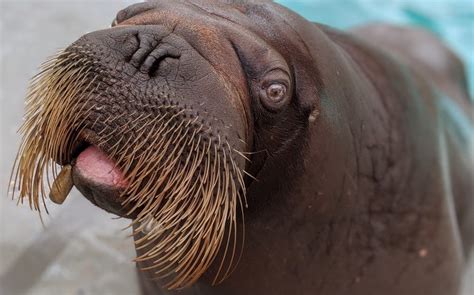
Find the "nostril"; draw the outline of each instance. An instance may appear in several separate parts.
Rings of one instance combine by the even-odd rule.
[[[110,46],[118,49],[124,58],[124,61],[134,67],[134,72],[140,71],[138,72],[151,76],[153,76],[159,69],[164,60],[169,59],[179,59],[181,56],[181,51],[170,43],[169,36],[160,36],[156,34],[140,32],[131,32],[127,35],[121,34],[121,36],[113,38],[113,42]]]
[[[180,54],[173,48],[162,46],[153,51],[145,60],[141,68],[141,72],[146,73],[153,77],[157,72],[159,68],[161,63],[167,58],[176,59],[180,59]]]
[[[135,68],[139,69],[146,58],[153,49],[155,47],[149,42],[148,38],[144,37],[143,35],[137,34],[136,38],[137,38],[139,45],[130,60],[131,66],[132,64]]]
[[[155,57],[151,56],[148,57],[144,64],[142,68],[142,72],[147,73],[151,76],[155,76],[155,74],[158,70],[160,65],[166,58],[170,58],[172,56],[168,56],[164,55],[165,56],[162,56],[157,59]]]
[[[125,52],[125,61],[129,63],[132,59],[135,53],[139,47],[140,45],[140,41],[137,33],[130,35],[124,43],[123,47]]]
[[[137,46],[135,51],[129,63],[137,69],[137,70],[141,70],[142,65],[148,57],[161,46],[163,37],[158,34],[146,32],[141,32],[136,35],[139,45]]]

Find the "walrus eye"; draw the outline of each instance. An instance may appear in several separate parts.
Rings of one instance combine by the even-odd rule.
[[[267,89],[267,95],[269,99],[273,102],[277,103],[284,99],[287,90],[285,85],[277,83],[270,85]]]
[[[273,82],[263,87],[261,94],[261,99],[263,106],[272,111],[276,111],[277,110],[285,105],[288,99],[288,90],[287,86],[283,83],[279,82]]]

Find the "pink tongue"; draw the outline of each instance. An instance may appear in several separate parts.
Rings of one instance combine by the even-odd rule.
[[[127,186],[127,182],[121,170],[116,167],[114,161],[108,158],[106,154],[94,146],[90,146],[79,155],[75,165],[82,176],[94,182],[109,186],[124,188]]]

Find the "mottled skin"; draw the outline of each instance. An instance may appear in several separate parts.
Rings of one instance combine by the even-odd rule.
[[[464,264],[472,243],[473,221],[473,189],[472,146],[451,113],[443,109],[446,103],[458,109],[472,127],[472,107],[468,97],[462,63],[440,42],[424,31],[383,25],[369,26],[343,33],[309,21],[270,1],[163,1],[131,6],[118,14],[116,28],[89,35],[88,42],[114,37],[113,52],[138,49],[125,38],[130,31],[161,35],[167,30],[189,42],[192,54],[201,59],[194,64],[191,57],[185,64],[173,64],[183,73],[181,86],[171,81],[172,89],[198,110],[201,97],[205,96],[212,113],[217,119],[234,127],[225,134],[245,151],[253,153],[246,169],[259,180],[247,179],[248,208],[245,212],[246,235],[242,258],[234,273],[219,286],[210,286],[211,276],[207,274],[191,288],[175,294],[316,294],[323,295],[414,294],[457,295]],[[259,98],[259,82],[269,69],[283,68],[289,72],[291,102],[272,111],[263,108]],[[145,294],[161,294],[159,284],[143,278],[143,273],[139,272]],[[417,56],[415,48],[427,46],[437,54]],[[101,206],[120,215],[108,198]],[[203,78],[190,82],[197,72]],[[139,81],[136,88],[145,87]],[[238,137],[247,142],[244,147]]]

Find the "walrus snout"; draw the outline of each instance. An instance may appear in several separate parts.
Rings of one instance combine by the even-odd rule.
[[[61,72],[77,71],[78,77],[68,81],[59,80],[61,94],[54,95],[45,105],[63,104],[58,101],[66,95],[66,115],[76,110],[73,120],[64,128],[69,136],[48,145],[55,148],[55,143],[65,144],[57,150],[69,154],[78,141],[87,143],[87,148],[64,162],[72,165],[72,178],[74,184],[89,201],[107,211],[133,220],[135,234],[142,233],[149,220],[155,220],[155,227],[147,231],[145,238],[136,241],[137,249],[147,249],[151,243],[155,247],[144,253],[137,259],[163,267],[152,275],[165,279],[164,283],[172,289],[191,284],[207,269],[218,255],[221,244],[239,245],[237,233],[238,211],[244,204],[245,187],[243,175],[248,160],[243,154],[247,152],[248,128],[247,116],[242,106],[243,95],[230,80],[228,74],[218,70],[215,64],[199,51],[199,44],[160,25],[140,25],[113,28],[87,34],[67,48],[56,64]],[[187,270],[197,261],[202,259],[203,252],[207,257],[200,268]],[[222,262],[232,263],[232,259],[225,261],[226,256],[235,256],[235,245],[232,252],[223,252]],[[188,265],[175,271],[176,275],[170,278],[167,273],[180,265]],[[70,89],[80,89],[79,93],[69,96]],[[220,276],[227,275],[229,267]]]
[[[244,151],[245,147],[246,122],[242,121],[243,116],[235,105],[223,102],[236,98],[228,84],[206,59],[182,37],[159,25],[119,27],[93,32],[82,37],[65,50],[68,55],[65,62],[65,67],[81,67],[87,65],[92,73],[86,78],[94,89],[92,95],[86,98],[77,95],[75,103],[82,104],[82,110],[89,110],[82,115],[82,126],[76,126],[84,140],[96,147],[131,174],[138,173],[133,167],[145,164],[137,162],[135,155],[151,154],[156,149],[163,149],[155,152],[162,156],[166,154],[177,154],[173,164],[185,166],[200,149],[208,149],[210,153],[226,152],[225,157],[229,157],[234,150]],[[85,196],[95,204],[110,212],[123,216],[126,214],[120,204],[126,199],[126,194],[120,194],[121,190],[111,186],[105,187],[91,180],[86,171],[79,172],[75,169],[75,184]],[[169,161],[151,158],[150,161],[157,160],[163,161],[162,165],[148,165],[145,169],[163,170]],[[244,160],[235,158],[238,167],[245,167]],[[135,194],[140,189],[137,185],[134,189]],[[76,160],[69,158],[64,164]],[[130,211],[128,216],[137,216],[137,211],[132,215]]]
[[[48,195],[43,177],[52,171],[54,189],[50,197],[61,204],[70,190],[72,182],[93,203],[114,214],[134,218],[137,223],[153,218],[170,229],[189,219],[189,224],[200,224],[209,220],[215,225],[214,230],[202,234],[211,235],[218,240],[223,239],[224,229],[236,220],[237,207],[243,204],[240,198],[245,192],[242,173],[248,162],[243,153],[248,152],[248,117],[243,107],[245,96],[228,74],[220,69],[212,58],[223,54],[222,50],[203,54],[206,43],[166,25],[134,25],[117,27],[86,34],[44,64],[42,72],[33,81],[28,100],[28,113],[24,129],[27,135],[19,151],[21,155],[16,167],[19,174],[17,182],[23,197],[27,197],[38,209],[39,199]],[[108,181],[111,174],[120,175],[121,181],[117,183]],[[194,227],[183,227],[181,236]],[[60,174],[56,165],[63,166]],[[103,160],[106,165],[96,165]],[[209,214],[217,217],[211,220]]]

